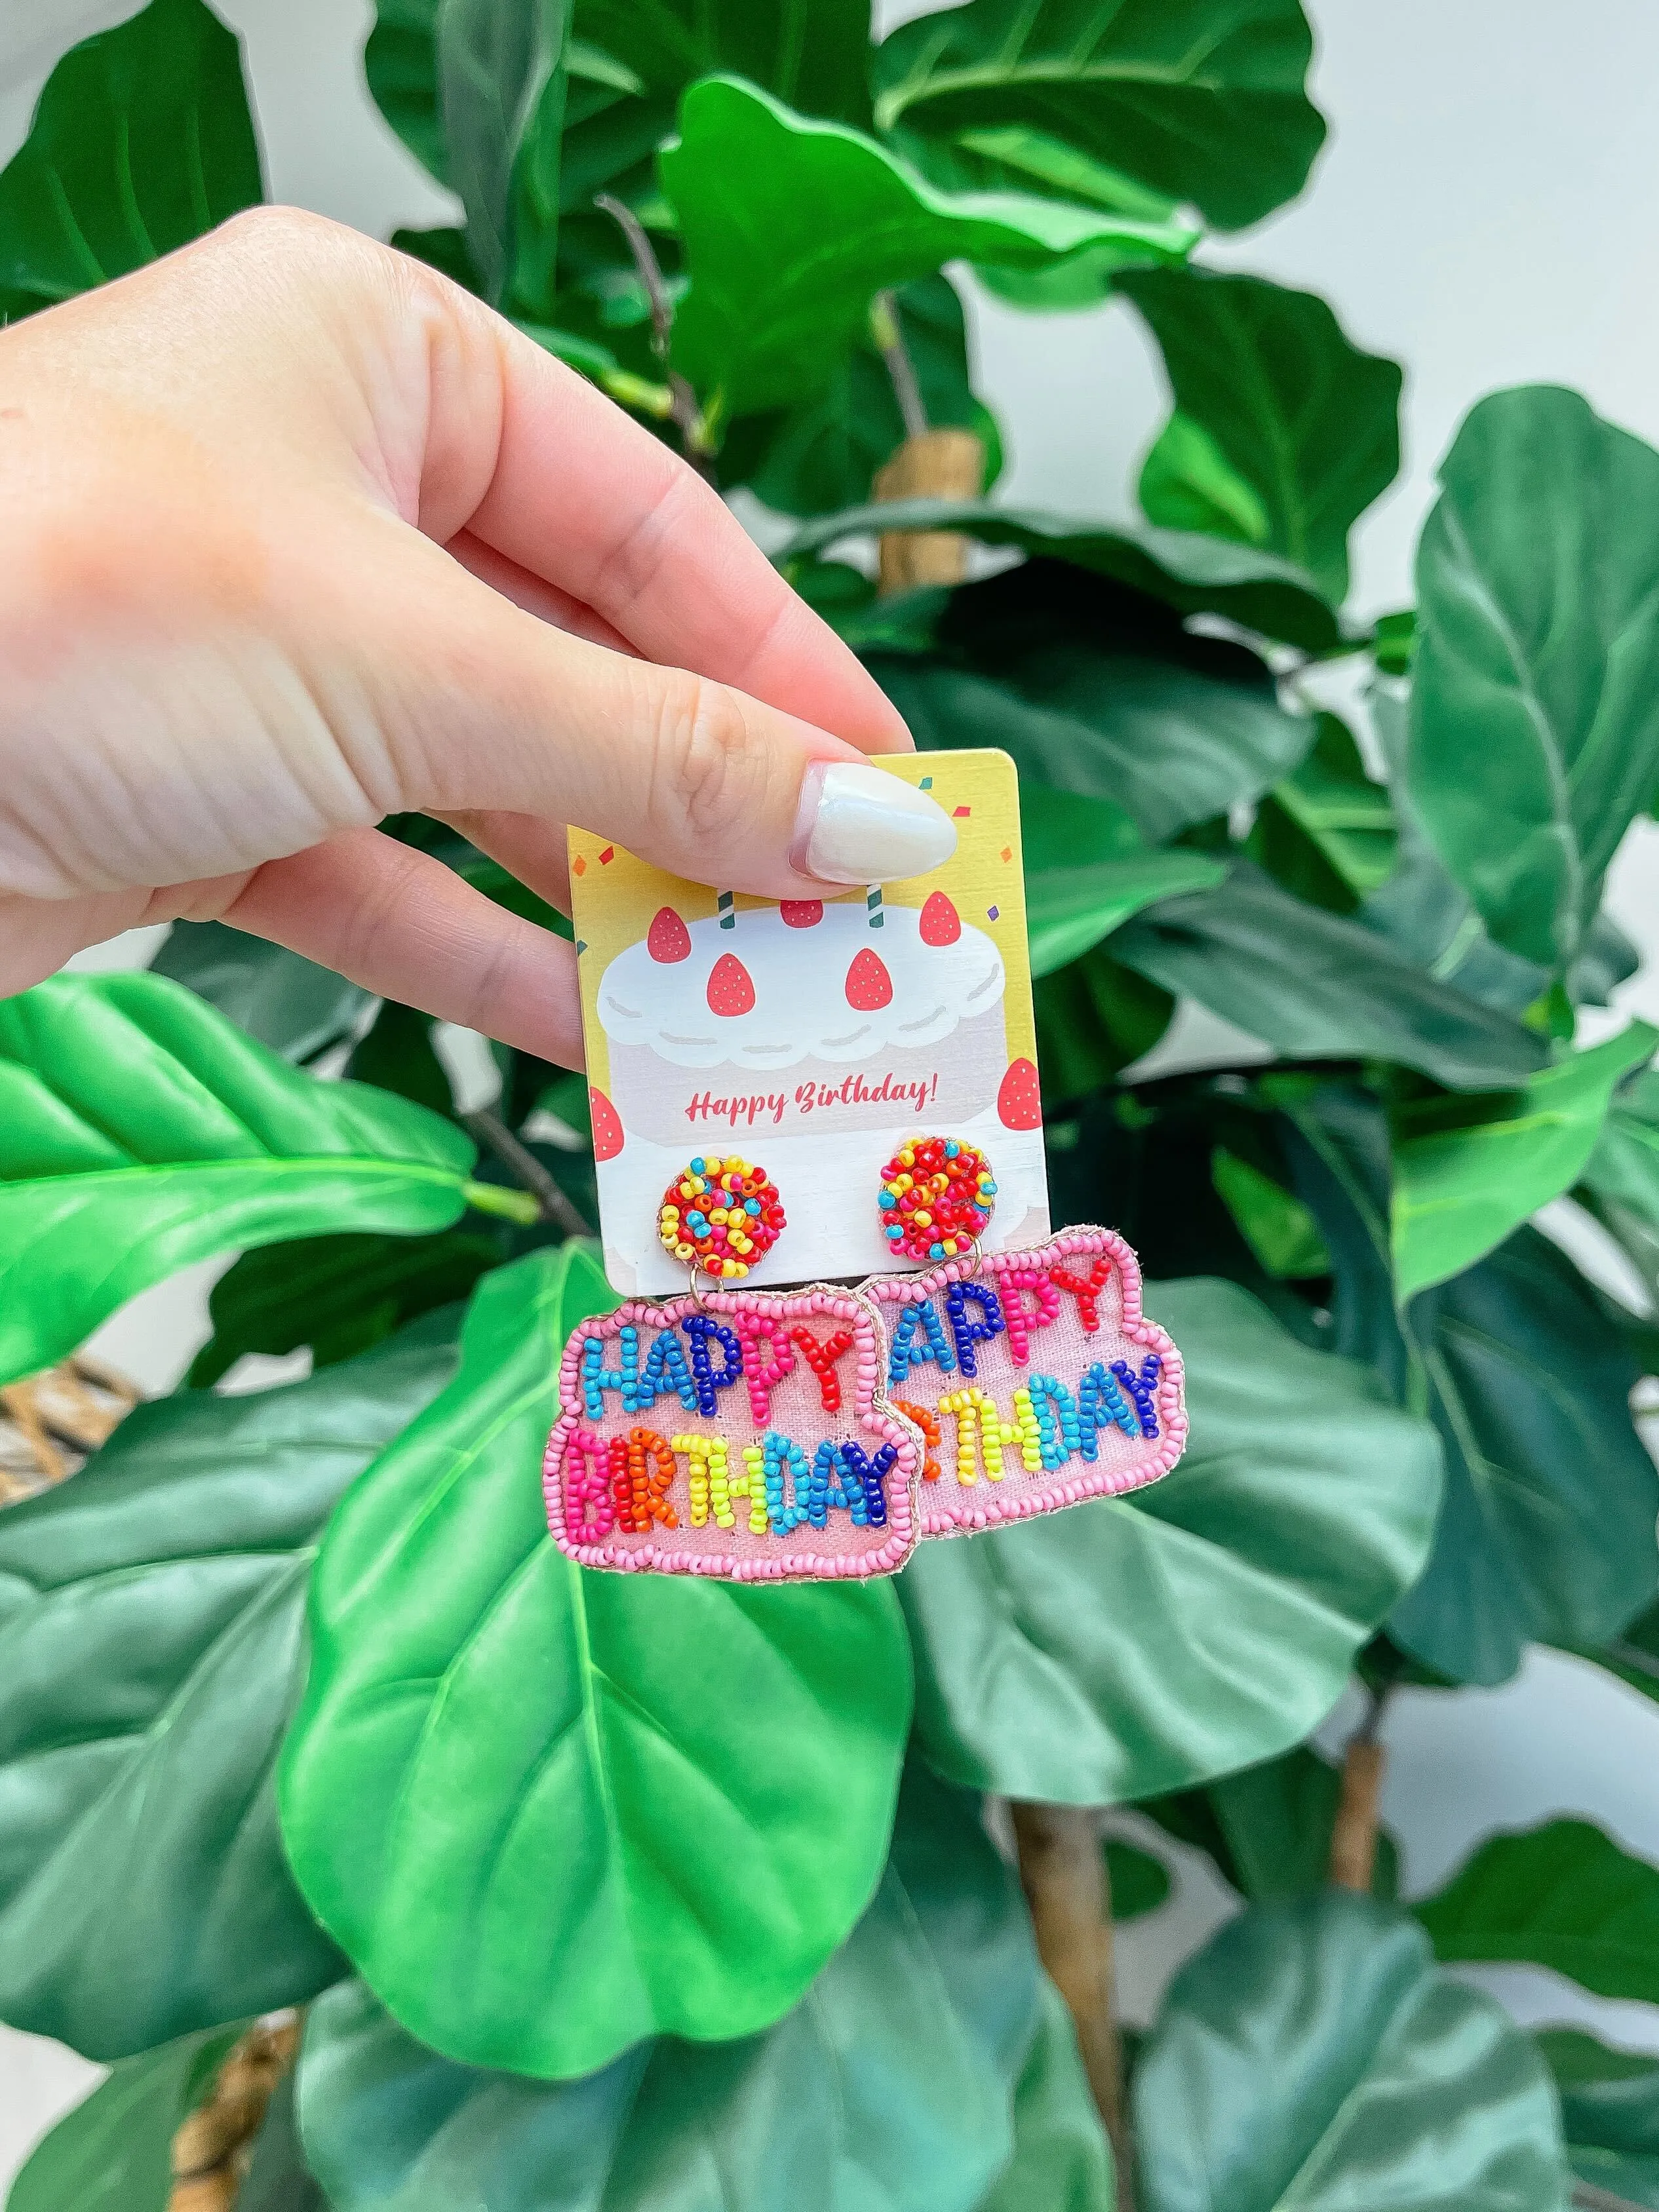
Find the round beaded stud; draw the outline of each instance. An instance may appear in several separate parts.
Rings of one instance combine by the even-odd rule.
[[[711,1278],[738,1279],[747,1275],[773,1246],[787,1224],[778,1190],[762,1169],[735,1155],[694,1158],[665,1192],[659,1214],[659,1243],[676,1258]]]
[[[916,1137],[902,1146],[884,1166],[878,1200],[884,1231],[892,1255],[923,1262],[951,1259],[969,1253],[988,1224],[995,1203],[996,1186],[987,1157],[971,1144],[941,1137]]]

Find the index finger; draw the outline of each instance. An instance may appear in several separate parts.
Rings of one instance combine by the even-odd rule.
[[[911,747],[902,719],[853,653],[789,586],[707,482],[592,386],[507,325],[496,324],[502,381],[499,442],[493,476],[468,525],[472,534],[520,567],[592,608],[645,658],[715,679],[875,753]],[[434,422],[436,436],[453,435],[453,427]],[[438,381],[433,400],[441,407],[446,387]]]

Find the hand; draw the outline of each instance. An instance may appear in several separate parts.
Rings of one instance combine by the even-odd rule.
[[[320,218],[263,210],[141,273],[0,333],[0,501],[8,543],[0,586],[0,994],[28,987],[84,945],[145,922],[213,917],[290,947],[377,991],[556,1060],[581,1060],[574,951],[373,826],[390,811],[422,809],[452,823],[551,902],[566,902],[565,824],[573,819],[676,872],[773,897],[919,871],[949,855],[955,833],[932,800],[858,763],[910,744],[900,718],[854,657],[785,585],[707,484],[584,381],[437,273]]]

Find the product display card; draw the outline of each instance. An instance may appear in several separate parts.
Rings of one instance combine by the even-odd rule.
[[[873,764],[929,792],[955,820],[959,844],[951,861],[923,876],[782,905],[704,887],[653,869],[620,847],[583,831],[570,832],[572,890],[606,1275],[623,1297],[685,1291],[690,1267],[659,1240],[662,1205],[695,1163],[738,1159],[766,1206],[744,1265],[748,1283],[770,1288],[921,1264],[896,1258],[879,1208],[884,1175],[907,1139],[925,1134],[979,1148],[994,1176],[995,1205],[981,1243],[987,1252],[1036,1244],[1048,1231],[1015,767],[1005,753],[977,750],[880,757]]]

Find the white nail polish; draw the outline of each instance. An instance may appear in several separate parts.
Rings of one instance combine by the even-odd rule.
[[[927,872],[951,858],[958,841],[953,821],[930,795],[880,769],[842,762],[817,762],[806,770],[789,862],[799,872],[825,882],[852,884],[901,879]]]

